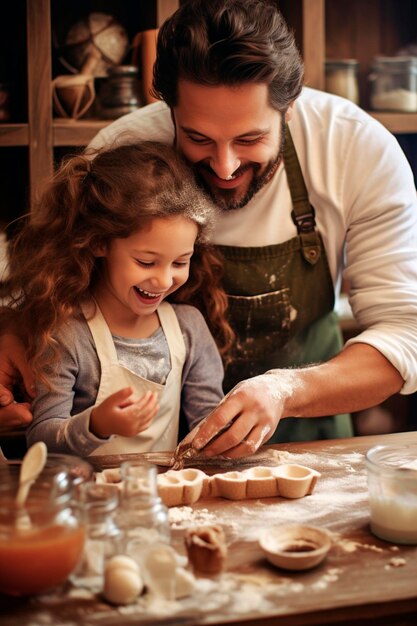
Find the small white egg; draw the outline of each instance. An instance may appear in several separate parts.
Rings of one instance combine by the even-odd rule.
[[[129,557],[120,555],[110,559],[106,565],[104,573],[104,585],[103,594],[106,599],[113,604],[120,605],[125,605],[133,603],[142,592],[144,587],[144,583],[137,564]]]

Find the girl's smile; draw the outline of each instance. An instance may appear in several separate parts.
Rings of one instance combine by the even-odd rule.
[[[190,261],[198,231],[197,225],[189,219],[180,216],[164,218],[154,218],[140,230],[125,238],[115,238],[106,250],[100,250],[97,256],[103,258],[103,272],[95,297],[112,332],[127,337],[142,337],[151,335],[160,324],[156,311],[162,300],[182,286],[188,279]]]
[[[138,298],[146,305],[150,305],[159,304],[162,300],[164,296],[165,292],[159,293],[151,293],[137,286],[135,288],[137,292]]]

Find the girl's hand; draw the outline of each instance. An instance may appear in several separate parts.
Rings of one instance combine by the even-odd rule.
[[[111,395],[99,405],[92,410],[90,418],[90,431],[97,436],[101,438],[109,437],[111,435],[118,435],[128,437],[132,437],[149,427],[159,408],[158,402],[155,393],[148,391],[139,399],[134,398],[132,387],[128,387],[118,391]]]

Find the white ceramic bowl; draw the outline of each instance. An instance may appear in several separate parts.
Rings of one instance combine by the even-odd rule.
[[[259,539],[260,546],[265,556],[270,563],[281,568],[289,570],[305,570],[314,567],[324,560],[332,544],[332,539],[330,533],[323,529],[317,527],[305,525],[295,525],[275,526],[271,528],[264,530]]]

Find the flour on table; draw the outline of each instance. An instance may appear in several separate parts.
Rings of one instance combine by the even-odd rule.
[[[385,569],[391,569],[392,567],[397,568],[406,565],[407,561],[405,558],[397,557],[392,557],[387,565],[385,565]]]
[[[343,571],[338,568],[331,568],[321,576],[316,582],[312,584],[312,589],[316,591],[326,589],[330,583],[335,582],[339,579],[339,574]]]
[[[335,537],[335,540],[334,544],[342,549],[345,553],[352,553],[359,549],[369,550],[380,553],[384,552],[384,548],[375,545],[341,538]]]
[[[217,516],[209,512],[207,508],[199,509],[193,509],[188,506],[182,506],[180,507],[173,507],[169,509],[169,521],[172,528],[184,528],[192,525],[211,524],[216,522]]]

